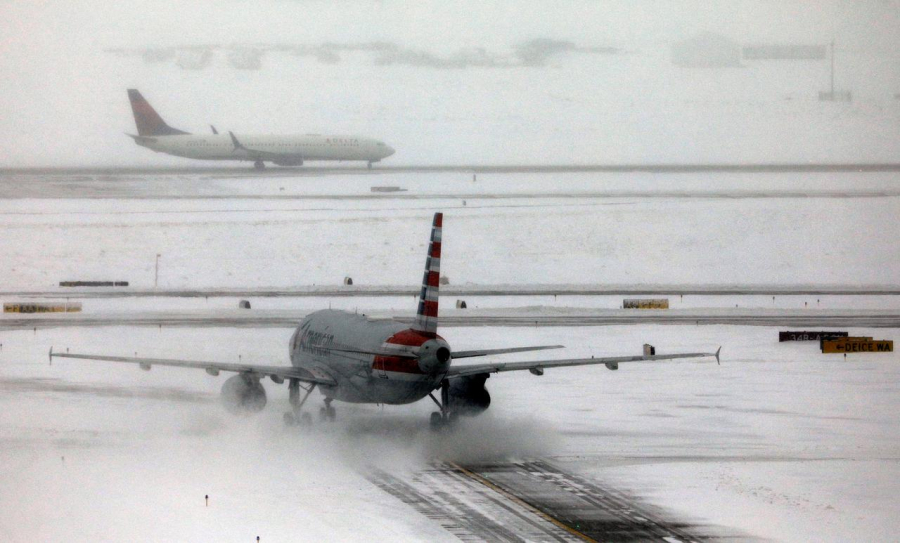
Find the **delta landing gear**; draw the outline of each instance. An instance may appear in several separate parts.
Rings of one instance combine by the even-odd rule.
[[[264,170],[265,169],[265,165],[263,161],[262,160],[258,160],[254,162],[254,169],[260,171]]]
[[[450,409],[449,392],[449,383],[446,379],[441,382],[441,403],[436,399],[433,394],[428,394],[431,398],[438,406],[440,411],[432,413],[430,417],[430,430],[437,432],[454,427],[458,419],[458,413]]]

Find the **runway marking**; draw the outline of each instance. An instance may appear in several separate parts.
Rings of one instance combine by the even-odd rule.
[[[665,513],[611,488],[604,488],[578,476],[564,472],[544,461],[506,462],[464,466],[454,461],[433,461],[430,467],[408,475],[395,474],[376,469],[366,476],[381,489],[399,499],[462,540],[532,541],[536,540],[573,541],[581,542],[655,540],[674,542],[709,541],[726,537],[718,527],[692,524],[666,517]]]
[[[461,473],[527,509],[564,530],[585,541],[594,542],[598,541],[567,525],[515,496],[483,477],[451,461],[445,462]]]
[[[458,472],[437,463],[433,469],[426,469],[411,475],[407,480],[402,480],[397,476],[378,469],[373,470],[367,477],[384,491],[410,506],[463,541],[499,541],[520,542],[540,540],[565,542],[582,541],[543,517],[534,515],[533,511],[496,493],[485,491],[483,486]]]
[[[637,500],[612,488],[600,486],[576,475],[562,471],[543,460],[470,466],[467,469],[500,488],[537,508],[555,519],[568,525],[587,537],[598,541],[617,540],[627,541],[642,540],[697,541],[712,539],[709,527],[698,526],[665,517],[663,512],[642,504]]]

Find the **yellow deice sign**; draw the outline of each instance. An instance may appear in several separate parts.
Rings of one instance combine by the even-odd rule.
[[[870,338],[842,338],[833,340],[824,340],[822,344],[822,353],[844,353],[867,352],[893,352],[893,341],[889,340],[873,340]]]
[[[669,304],[668,299],[624,299],[623,304],[623,308],[630,309],[669,309]]]
[[[70,312],[80,312],[83,305],[79,302],[70,302],[68,303],[58,303],[54,304],[44,303],[3,303],[3,313],[47,313]]]

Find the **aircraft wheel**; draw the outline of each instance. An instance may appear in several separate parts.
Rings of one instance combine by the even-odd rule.
[[[321,407],[319,411],[319,420],[324,422],[325,421],[334,421],[336,417],[336,411],[333,407],[328,406],[324,407]]]
[[[254,168],[257,170],[263,170],[265,169],[265,165],[263,161],[261,160],[257,160],[254,164]]]
[[[372,169],[373,165],[372,161],[367,163],[367,168],[370,169]]]
[[[433,412],[430,417],[430,428],[432,431],[437,432],[443,429],[445,422],[443,417],[440,412]]]
[[[459,420],[459,415],[456,411],[451,411],[448,415],[446,422],[447,426],[456,426]]]
[[[308,426],[312,426],[312,417],[310,413],[306,412],[305,412],[301,414],[300,419],[301,424]]]
[[[297,422],[297,421],[293,414],[289,412],[285,412],[287,413],[284,413],[283,418],[285,425],[290,426],[294,426]]]

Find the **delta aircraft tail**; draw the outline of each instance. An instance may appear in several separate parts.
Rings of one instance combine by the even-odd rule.
[[[156,136],[179,135],[185,135],[190,133],[170,127],[159,115],[141,94],[137,89],[128,89],[128,94],[133,112],[139,136]]]

